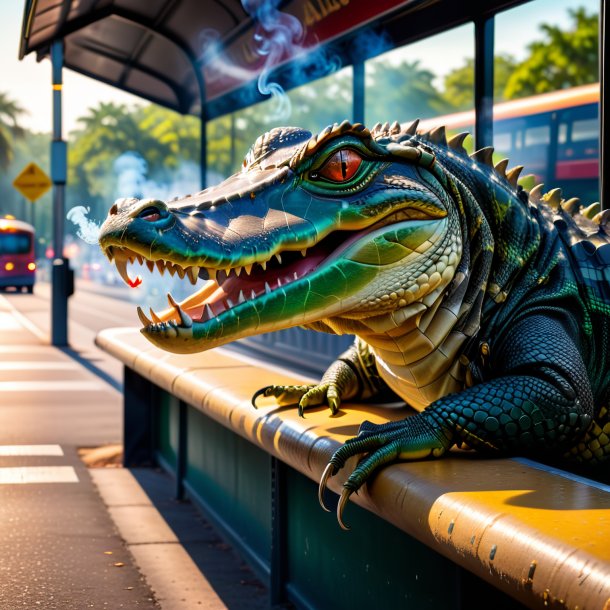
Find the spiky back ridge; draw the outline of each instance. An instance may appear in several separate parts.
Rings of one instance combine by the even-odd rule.
[[[509,187],[516,190],[520,189],[518,182],[524,166],[518,165],[509,169],[509,159],[503,159],[497,163],[493,163],[494,147],[483,147],[469,155],[463,144],[470,132],[463,132],[447,139],[445,126],[439,126],[425,132],[418,131],[419,119],[403,126],[396,121],[376,124],[369,130],[361,123],[352,124],[348,120],[328,126],[318,134],[314,134],[292,157],[289,162],[290,167],[294,169],[307,157],[313,155],[329,140],[339,135],[353,134],[366,141],[372,149],[382,153],[387,153],[387,145],[392,143],[411,144],[416,146],[430,144],[434,147],[434,152],[444,149],[465,158],[469,158],[488,168]],[[585,233],[598,232],[605,236],[610,235],[610,212],[601,212],[600,204],[596,202],[584,207],[578,198],[564,199],[560,188],[555,188],[543,194],[544,184],[538,184],[527,194],[530,202],[536,205],[546,204],[555,213],[574,219],[575,229]]]

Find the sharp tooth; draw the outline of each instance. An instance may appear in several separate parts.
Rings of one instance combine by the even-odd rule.
[[[156,314],[152,308],[150,308],[150,314],[152,319],[154,323],[161,323],[162,321],[162,319]]]
[[[183,267],[179,266],[176,265],[175,267],[180,278],[181,279],[183,279],[185,277],[186,271]]]
[[[181,324],[184,327],[188,328],[192,327],[193,323],[193,321],[191,317],[184,311],[180,308],[178,306],[178,312],[180,316]]]
[[[277,281],[277,286],[280,287],[282,286],[282,283],[280,278],[278,276]]]
[[[260,263],[259,263],[262,268],[266,271],[267,261],[265,261]]]
[[[129,261],[132,265],[135,261],[135,255],[131,254],[133,255],[129,255],[128,258]]]
[[[187,268],[189,279],[192,285],[195,285],[197,281],[199,273],[199,267],[194,266]]]
[[[123,280],[129,285],[131,286],[132,282],[130,278],[127,271],[127,259],[122,257],[115,259],[115,264],[118,271]]]
[[[241,266],[239,266],[234,268],[235,275],[238,276],[240,275],[243,267]]]
[[[163,260],[157,260],[155,263],[160,274],[163,275],[166,268],[165,264]]]
[[[214,318],[215,316],[209,304],[206,304],[205,307],[204,311],[207,316],[208,320]]]
[[[255,299],[256,298],[256,294],[254,290],[252,288],[251,293],[251,299]]]
[[[229,309],[233,308],[235,306],[231,299],[228,296],[226,299],[226,304],[227,304]]]
[[[244,303],[245,302],[245,298],[242,290],[241,289],[238,298],[238,304]]]
[[[294,279],[297,280],[298,280],[298,275],[296,271],[294,273]]]
[[[136,257],[140,265],[142,265],[144,261],[144,259],[141,255],[137,254]]]
[[[304,258],[306,255],[307,249],[305,248],[300,251],[301,254]]]
[[[282,264],[282,259],[280,253],[276,253],[275,256],[279,264]]]
[[[243,267],[248,275],[250,275],[252,270],[252,264],[248,264],[250,265],[246,265]]]
[[[271,289],[268,283],[266,281],[265,284],[265,293],[267,294],[271,293]]]
[[[169,272],[172,277],[175,275],[176,271],[176,267],[170,263],[171,264],[168,264],[167,268]]]
[[[178,304],[172,296],[171,293],[168,293],[167,296],[168,301],[170,305],[176,309],[179,309],[179,305]]]
[[[146,261],[146,265],[151,273],[152,272],[153,272],[155,265],[156,264],[152,261],[148,260]]]
[[[143,326],[146,327],[150,326],[153,322],[149,319],[147,317],[144,313],[142,309],[138,305],[137,309],[137,313],[140,320]]]

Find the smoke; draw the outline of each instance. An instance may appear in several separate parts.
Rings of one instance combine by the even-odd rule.
[[[98,237],[101,225],[86,217],[90,212],[90,208],[83,206],[76,206],[71,208],[67,214],[67,219],[77,226],[77,236],[90,245],[96,245],[98,242]]]
[[[224,51],[219,33],[214,30],[206,29],[200,34],[201,60],[206,66],[206,79],[210,82],[229,77],[243,83],[247,83],[256,79],[258,91],[261,95],[270,97],[273,103],[273,110],[265,119],[269,122],[287,121],[292,111],[290,99],[282,86],[271,78],[272,70],[286,60],[290,60],[290,66],[286,73],[292,85],[296,86],[328,75],[341,69],[340,59],[327,49],[317,45],[307,47],[304,43],[305,30],[299,20],[294,16],[276,9],[281,0],[242,0],[242,6],[246,12],[256,23],[253,39],[255,52],[263,61],[263,66],[258,70],[252,70],[236,63]]]
[[[288,119],[291,113],[291,105],[288,97],[280,84],[269,80],[271,70],[280,63],[282,59],[290,58],[303,50],[302,43],[304,31],[300,22],[296,17],[276,10],[280,0],[242,0],[242,6],[249,15],[257,20],[257,25],[254,35],[254,40],[257,54],[264,58],[265,62],[258,78],[258,88],[261,95],[270,96],[275,101],[274,118],[281,120]]]
[[[135,151],[126,151],[116,158],[113,164],[113,169],[117,179],[115,197],[126,198],[134,197],[139,199],[148,198],[167,200],[176,196],[189,194],[200,190],[200,170],[196,163],[189,161],[182,161],[177,168],[166,169],[163,174],[159,173],[153,177],[149,177],[149,170],[148,163],[141,154]]]

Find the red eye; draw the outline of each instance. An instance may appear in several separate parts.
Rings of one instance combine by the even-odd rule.
[[[362,163],[362,159],[358,153],[351,149],[341,149],[333,154],[330,158],[316,174],[334,182],[346,182],[352,178]]]

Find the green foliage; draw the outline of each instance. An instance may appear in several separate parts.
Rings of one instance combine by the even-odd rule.
[[[0,92],[0,169],[7,169],[14,157],[14,140],[24,135],[23,129],[18,125],[18,118],[26,112],[18,103],[10,99],[7,93]]]
[[[598,80],[598,14],[587,14],[585,7],[568,11],[574,25],[565,31],[554,25],[542,24],[540,28],[543,39],[532,43],[528,46],[529,56],[519,64],[507,82],[504,94],[507,100],[595,82]]]
[[[381,92],[371,100],[367,100],[366,109],[367,124],[397,120],[403,120],[407,117],[416,117],[425,118],[449,112],[454,109],[434,86],[434,73],[421,67],[419,61],[415,60],[411,62],[403,61],[398,64],[380,61],[374,62],[367,71],[367,91]]]
[[[451,71],[445,76],[443,98],[456,111],[473,109],[474,103],[474,58],[467,58],[464,65]],[[504,100],[504,93],[507,82],[517,65],[516,59],[508,54],[497,54],[494,59],[494,98],[495,102]]]

